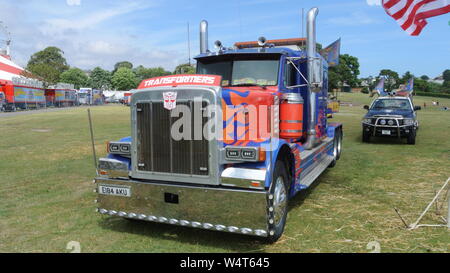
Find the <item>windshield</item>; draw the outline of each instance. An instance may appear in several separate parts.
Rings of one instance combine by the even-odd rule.
[[[377,100],[373,105],[371,109],[376,110],[389,110],[387,109],[395,110],[412,111],[411,106],[408,100],[402,99],[384,99],[380,100]]]
[[[199,60],[197,68],[197,74],[209,74],[222,76],[222,86],[246,86],[251,85],[274,86],[278,84],[279,59],[276,55],[276,59],[269,59],[275,57],[267,55],[265,59],[251,59],[225,60],[215,61]],[[267,60],[268,56],[269,60]]]

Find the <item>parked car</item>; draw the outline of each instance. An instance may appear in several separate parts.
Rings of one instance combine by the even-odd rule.
[[[372,102],[371,106],[365,105],[364,108],[369,111],[364,117],[362,121],[362,138],[363,142],[370,142],[371,137],[387,137],[406,138],[408,144],[415,145],[416,134],[419,127],[419,123],[417,119],[416,111],[420,110],[421,106],[414,106],[410,97],[387,96],[385,97],[380,97]]]

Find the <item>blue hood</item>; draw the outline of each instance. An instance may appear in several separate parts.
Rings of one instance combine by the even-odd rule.
[[[402,116],[405,118],[414,118],[414,112],[412,111],[398,110],[394,110],[387,109],[383,110],[369,110],[369,111],[365,116],[365,118],[369,118],[378,115],[387,115],[385,116],[393,115],[397,115]]]

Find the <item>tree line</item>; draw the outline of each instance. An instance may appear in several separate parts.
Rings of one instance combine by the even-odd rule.
[[[60,49],[56,47],[48,47],[43,50],[36,52],[31,56],[26,68],[26,76],[30,77],[29,71],[35,77],[43,81],[46,86],[53,85],[59,82],[69,83],[74,84],[75,88],[87,87],[105,90],[121,90],[125,91],[136,88],[142,80],[154,77],[185,73],[189,74],[195,72],[195,68],[188,64],[182,64],[176,67],[174,71],[168,71],[161,67],[152,67],[150,68],[140,65],[134,68],[132,63],[128,61],[123,61],[116,63],[113,70],[109,71],[100,67],[96,67],[92,70],[86,71],[76,67],[70,67],[64,57],[64,52]]]
[[[32,75],[43,81],[47,85],[52,85],[58,82],[73,83],[77,89],[81,87],[89,87],[106,90],[128,90],[136,88],[142,80],[149,78],[174,74],[188,74],[195,73],[195,67],[188,64],[182,64],[176,67],[174,71],[168,71],[161,67],[156,67],[148,68],[141,65],[134,67],[132,63],[128,61],[117,62],[111,72],[100,67],[96,67],[89,71],[84,71],[78,68],[69,66],[64,56],[64,52],[60,49],[56,47],[48,47],[35,53],[30,58],[26,70],[32,73]],[[342,54],[339,58],[339,65],[329,68],[328,80],[329,90],[331,91],[346,85],[352,88],[361,87],[362,82],[368,83],[368,86],[363,88],[363,92],[368,93],[373,90],[381,77],[386,77],[385,87],[389,92],[397,88],[401,84],[405,84],[411,77],[415,77],[415,90],[421,92],[450,93],[450,69],[445,70],[443,73],[444,84],[440,84],[429,81],[429,77],[425,75],[417,77],[408,71],[402,76],[390,69],[382,69],[378,75],[365,78],[359,78],[360,70],[360,65],[357,57],[346,54]]]

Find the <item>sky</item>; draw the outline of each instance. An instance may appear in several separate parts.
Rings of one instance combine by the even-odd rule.
[[[342,39],[341,54],[349,54],[358,57],[360,64],[360,77],[375,76],[382,69],[391,69],[403,75],[408,70],[417,76],[426,75],[433,77],[440,75],[446,69],[450,69],[450,14],[427,19],[429,23],[418,37],[411,37],[403,31],[392,18],[387,15],[380,4],[381,0],[232,0],[225,1],[207,0],[184,1],[175,0],[0,0],[0,19],[8,28],[12,36],[11,54],[14,61],[25,67],[32,54],[49,46],[56,46],[62,49],[70,66],[86,69],[91,69],[97,66],[111,70],[117,61],[131,61],[135,66],[142,65],[149,67],[161,66],[168,70],[173,70],[177,64],[188,62],[188,22],[190,27],[191,58],[199,53],[199,23],[203,18],[209,21],[209,48],[213,49],[214,41],[219,40],[226,46],[232,46],[235,42],[254,40],[261,36],[271,39],[300,37],[302,33],[301,12],[303,7],[305,13],[313,6],[320,8],[317,24],[317,41],[325,46],[340,38]],[[0,32],[0,41],[4,38]]]

